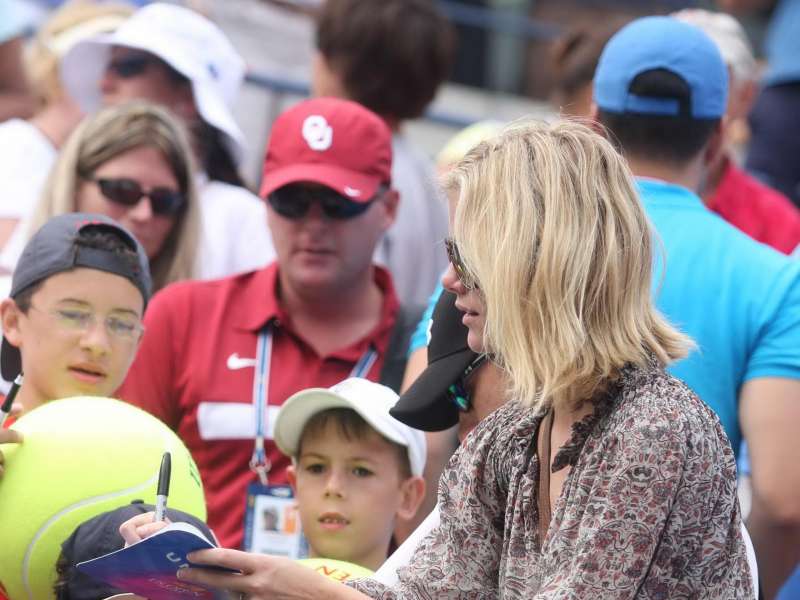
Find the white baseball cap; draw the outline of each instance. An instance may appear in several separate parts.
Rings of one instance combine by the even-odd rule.
[[[75,44],[65,55],[61,63],[61,77],[66,90],[84,112],[91,113],[101,107],[102,99],[99,85],[109,60],[112,46],[121,46],[144,51],[153,54],[191,81],[196,107],[202,119],[222,132],[234,160],[240,163],[244,156],[245,146],[244,135],[233,117],[232,108],[245,75],[245,63],[226,36],[215,24],[195,11],[176,5],[161,3],[153,3],[138,10],[112,33],[98,35]]]
[[[699,28],[716,43],[725,63],[732,69],[736,82],[742,82],[756,80],[758,73],[758,67],[751,44],[743,27],[734,17],[728,14],[699,9],[685,9],[671,14],[674,18]]]
[[[346,408],[354,410],[377,432],[389,440],[407,448],[408,456],[412,475],[421,476],[425,465],[426,457],[426,444],[423,432],[409,427],[392,417],[388,412],[398,400],[398,395],[388,387],[362,378],[349,378],[329,388],[310,388],[297,393],[288,398],[279,411],[275,422],[274,435],[275,443],[284,454],[293,457],[297,455],[302,434],[308,421],[315,415],[325,410],[337,408]]]

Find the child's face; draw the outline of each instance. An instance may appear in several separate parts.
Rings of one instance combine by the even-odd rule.
[[[313,556],[349,561],[375,570],[385,560],[397,515],[403,516],[408,507],[409,486],[416,478],[402,479],[397,449],[371,429],[364,438],[348,440],[344,438],[335,422],[329,421],[323,429],[311,436],[304,437],[294,473],[290,475],[296,494],[302,526]]]
[[[19,398],[25,409],[29,410],[48,400],[78,395],[109,396],[120,386],[134,357],[141,336],[142,296],[136,287],[124,277],[94,269],[80,268],[50,276],[32,296],[30,309],[25,314],[10,300],[4,301],[2,307],[4,333],[9,342],[20,349],[25,379]]]

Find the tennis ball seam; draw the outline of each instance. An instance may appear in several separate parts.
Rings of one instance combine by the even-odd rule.
[[[37,531],[28,546],[22,565],[23,570],[22,574],[24,587],[29,600],[34,600],[31,584],[29,577],[30,562],[32,557],[32,553],[39,539],[44,536],[49,528],[62,517],[76,510],[95,503],[110,500],[143,490],[149,487],[154,486],[158,477],[158,469],[151,477],[151,478],[142,483],[135,486],[114,492],[97,496],[82,500],[64,508],[50,517]]]

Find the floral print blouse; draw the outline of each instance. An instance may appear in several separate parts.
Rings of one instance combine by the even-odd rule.
[[[419,545],[409,565],[399,570],[399,584],[391,589],[367,578],[350,584],[374,599],[539,599],[752,599],[754,595],[742,537],[733,452],[716,415],[683,384],[653,362],[647,368],[627,367],[610,392],[596,403],[593,414],[573,426],[572,436],[555,457],[552,472],[571,465],[544,539],[538,531],[538,461],[535,433],[544,413],[511,402],[496,410],[470,434],[451,460],[439,483],[440,524]]]

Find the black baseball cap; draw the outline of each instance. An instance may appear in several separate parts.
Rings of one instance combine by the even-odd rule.
[[[458,421],[458,408],[446,396],[447,389],[460,378],[466,369],[479,355],[471,350],[467,343],[468,328],[462,322],[463,313],[455,307],[456,295],[443,290],[433,311],[428,350],[428,366],[406,392],[402,394],[390,413],[393,417],[410,426],[425,431],[441,431],[456,425]]]
[[[59,563],[64,565],[64,588],[57,593],[57,598],[68,598],[72,600],[96,600],[125,592],[93,578],[75,568],[76,564],[122,549],[125,543],[119,532],[120,526],[126,521],[140,514],[154,511],[156,507],[136,500],[129,504],[96,516],[79,525],[61,546],[61,559]],[[213,543],[216,538],[206,524],[194,516],[179,510],[167,508],[166,517],[173,522],[186,522],[196,527]]]
[[[152,284],[149,269],[149,261],[143,248],[133,235],[118,223],[104,215],[83,213],[68,213],[50,218],[32,237],[25,247],[14,270],[9,297],[14,298],[21,292],[53,275],[80,267],[91,268],[119,275],[129,280],[141,293],[146,307],[152,292]],[[113,233],[138,256],[135,261],[108,251],[75,243],[78,235],[88,230],[107,231]],[[7,342],[4,336],[0,353],[0,372],[5,380],[12,381],[21,371],[21,358],[19,350]]]

